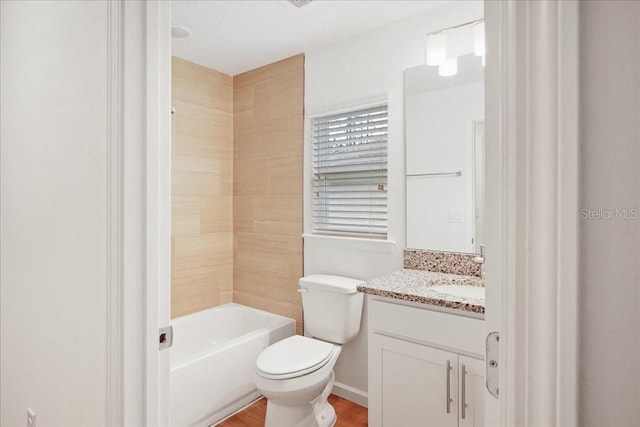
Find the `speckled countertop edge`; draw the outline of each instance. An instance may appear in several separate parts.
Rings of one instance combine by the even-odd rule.
[[[436,285],[443,285],[484,286],[483,280],[477,277],[427,271],[404,269],[364,283],[358,286],[358,290],[364,293],[437,306],[479,313],[485,313],[484,299],[474,299],[437,291],[430,288]]]
[[[482,265],[475,261],[476,254],[437,251],[418,249],[409,249],[404,249],[403,262],[403,267],[407,269],[428,271],[470,276],[482,277]]]

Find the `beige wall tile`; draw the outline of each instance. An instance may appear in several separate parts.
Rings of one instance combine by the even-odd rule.
[[[295,197],[302,194],[302,156],[287,156],[285,157],[274,157],[269,159],[269,195],[274,196]]]
[[[183,77],[190,81],[203,81],[211,85],[220,85],[221,83],[220,79],[223,74],[211,69],[188,61],[177,57],[172,57],[172,77]]]
[[[179,99],[173,99],[172,105],[175,109],[173,115],[174,119],[178,117],[190,118],[194,120],[217,125],[226,128],[233,128],[233,112],[190,103]]]
[[[196,201],[174,201],[172,203],[172,235],[196,234],[200,233],[200,202]]]
[[[302,181],[302,156],[294,155],[292,156],[274,156],[269,159],[269,174],[271,178],[289,180]]]
[[[299,305],[301,304],[301,295],[298,291],[298,278],[284,278],[276,276],[269,276],[269,291],[268,295],[270,299],[274,301],[285,302],[290,304]]]
[[[234,89],[243,88],[241,87],[250,86],[265,80],[270,77],[271,70],[268,65],[234,76],[233,81]]]
[[[171,314],[172,318],[176,317],[218,305],[219,297],[217,290],[218,286],[219,276],[218,271],[214,270],[213,271],[172,279],[172,299]]]
[[[231,144],[233,139],[232,131],[232,127],[222,126],[211,122],[199,120],[188,117],[175,116],[173,129],[176,134],[190,136],[206,139],[210,143]]]
[[[302,108],[302,104],[299,100],[303,97],[304,89],[302,83],[296,87],[278,92],[274,91],[270,95],[254,99],[254,119],[261,120],[298,113]]]
[[[180,171],[189,172],[197,172],[208,173],[221,174],[222,160],[218,159],[203,157],[191,156],[176,154],[172,155],[172,172]]]
[[[279,61],[269,65],[269,68],[272,76],[284,75],[295,72],[299,73],[303,75],[304,73],[304,54],[300,54]]]
[[[234,181],[233,170],[234,166],[232,161],[221,161],[221,170],[220,195],[224,196],[233,197],[233,179]]]
[[[199,217],[200,230],[203,234],[221,232],[233,232],[233,208],[232,197],[228,196],[204,196],[200,204]]]
[[[269,159],[237,159],[234,162],[233,195],[235,196],[268,194],[269,186],[268,171]]]
[[[302,274],[302,182],[304,57],[300,55],[234,77],[234,297],[234,301],[293,318],[297,321],[298,332],[302,333],[302,315],[300,295],[297,291],[299,278]]]
[[[263,273],[250,271],[240,268],[236,268],[234,276],[235,290],[243,292],[262,297],[269,297],[269,288],[268,286],[269,282],[268,278]]]
[[[275,75],[267,80],[254,85],[254,95],[255,99],[266,98],[272,97],[280,93],[290,90],[298,89],[303,86],[303,74],[299,71],[295,71],[287,74]],[[292,98],[287,100],[287,102],[296,105],[301,105],[304,99]],[[290,113],[295,114],[296,112]]]
[[[173,132],[172,151],[174,155],[189,156],[203,158],[211,158],[221,160],[233,160],[233,137],[218,139],[214,145],[210,139]]]
[[[220,78],[220,82],[224,87],[229,88],[233,91],[233,78],[232,76],[221,73],[219,73]]]
[[[245,86],[243,87],[235,87],[233,91],[234,100],[233,107],[233,111],[234,115],[241,112],[252,110],[253,106],[253,95],[254,86]],[[235,116],[234,117],[234,123],[237,123]]]
[[[270,185],[270,193],[272,196],[291,197],[298,195],[302,192],[302,184],[293,180],[285,180],[279,179],[276,180],[277,184]]]
[[[233,300],[233,210],[232,193],[233,171],[233,77],[173,57],[172,66],[172,103],[177,112],[172,116],[172,318],[208,308]]]
[[[292,236],[300,236],[302,233],[301,214],[302,198],[292,198],[262,197],[255,199],[253,209],[253,229],[256,233]]]
[[[269,301],[268,297],[263,297],[237,290],[234,290],[233,295],[233,301],[237,303],[245,305],[263,310],[269,311]]]
[[[288,121],[286,116],[278,118],[253,122],[249,125],[245,126],[236,126],[235,131],[235,144],[234,151],[236,159],[255,159],[276,156],[280,156],[287,153],[289,148],[289,140]]]
[[[219,268],[219,289],[221,293],[229,292],[233,291],[233,262],[228,264],[220,265]]]
[[[234,264],[237,269],[252,271],[260,273],[288,276],[289,272],[288,251],[286,238],[281,236],[265,235],[242,233],[237,233],[235,237],[234,258]]]
[[[269,301],[268,310],[277,314],[294,319],[296,322],[296,334],[303,334],[302,309],[301,303],[299,304],[293,304],[285,302],[271,300],[267,300]]]
[[[174,58],[173,100],[176,111],[173,121],[173,203],[174,223],[172,244],[173,252],[172,316],[176,316],[232,301],[294,318],[298,324],[298,332],[302,331],[301,301],[297,283],[302,271],[302,173],[304,56],[300,55],[232,77]]]
[[[242,196],[238,195],[233,197],[233,222],[234,232],[253,232],[253,209],[254,197],[250,196]]]
[[[181,171],[179,170],[172,173],[172,192],[192,196],[213,196],[221,194],[221,177],[220,173],[209,173],[186,171]]]
[[[172,92],[172,96],[174,100],[179,100],[193,104],[220,110],[232,112],[232,105],[231,105],[233,94],[228,87],[221,85],[212,85],[208,84],[203,80],[195,81],[180,77],[176,77],[171,79],[173,85]]]
[[[220,305],[233,302],[233,291],[224,291],[220,293],[220,297],[219,302]]]
[[[299,113],[295,114],[288,115],[289,123],[289,128],[291,132],[303,132],[304,128],[304,117],[303,113]],[[302,145],[298,139],[296,146],[298,148],[302,148]]]
[[[183,277],[189,275],[191,270],[196,270],[204,268],[209,268],[213,269],[222,264],[228,264],[233,262],[233,232],[224,232],[222,233],[211,233],[195,235],[174,236],[174,247],[175,255],[174,260],[176,277]]]

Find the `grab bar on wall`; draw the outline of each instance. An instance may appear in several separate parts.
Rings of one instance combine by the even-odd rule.
[[[457,171],[455,172],[446,172],[432,173],[412,174],[407,174],[408,177],[430,176],[462,176],[462,171]]]

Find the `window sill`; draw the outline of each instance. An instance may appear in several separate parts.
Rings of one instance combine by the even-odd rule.
[[[396,242],[392,240],[381,240],[352,237],[336,236],[320,235],[304,233],[302,237],[306,246],[307,245],[317,247],[334,247],[338,245],[346,249],[361,250],[370,252],[393,253],[396,246]]]

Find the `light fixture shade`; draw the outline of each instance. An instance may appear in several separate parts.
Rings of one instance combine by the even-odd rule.
[[[485,39],[485,25],[484,21],[475,23],[472,28],[473,40],[473,52],[475,56],[483,56],[486,50]]]
[[[446,41],[444,33],[440,33],[436,34],[428,34],[427,40],[426,64],[432,66],[440,65],[442,63],[446,60]]]
[[[457,64],[458,66],[457,56],[452,58],[448,58],[438,66],[438,76],[445,77],[452,76],[457,74]]]

